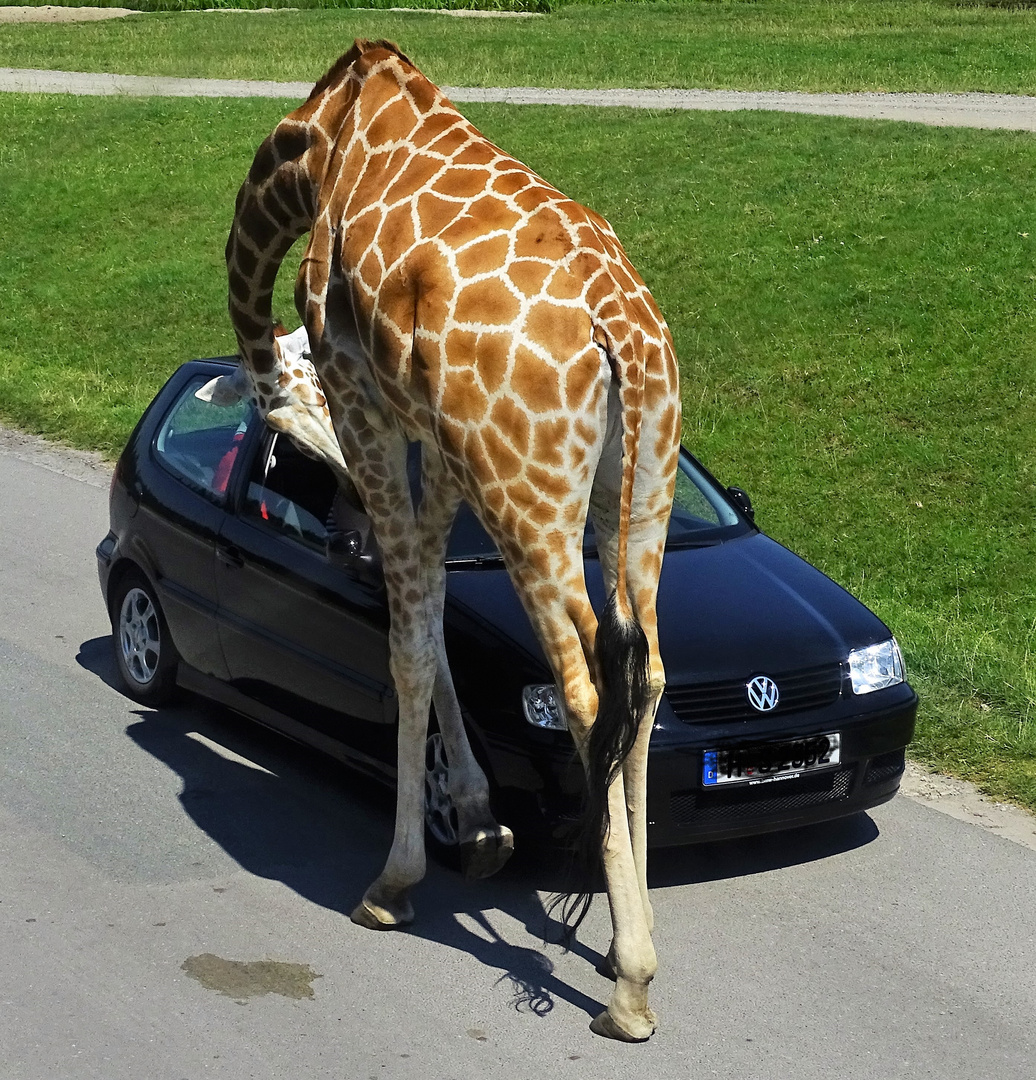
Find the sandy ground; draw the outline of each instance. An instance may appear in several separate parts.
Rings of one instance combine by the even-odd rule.
[[[1012,804],[998,802],[981,793],[974,785],[958,779],[934,773],[912,762],[908,762],[900,792],[912,799],[930,806],[956,819],[978,825],[998,835],[1036,851],[1036,816]]]

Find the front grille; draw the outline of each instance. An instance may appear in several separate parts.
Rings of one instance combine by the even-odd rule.
[[[827,665],[778,674],[769,674],[777,685],[780,695],[777,707],[764,715],[748,703],[746,688],[750,676],[740,680],[667,687],[666,695],[677,717],[687,723],[721,723],[816,709],[833,704],[841,693],[843,678],[842,664]]]
[[[674,823],[678,825],[718,825],[737,822],[746,818],[764,818],[814,806],[846,800],[850,792],[855,766],[844,766],[837,769],[826,770],[791,781],[779,781],[758,786],[736,785],[713,791],[685,791],[671,795],[670,809]]]

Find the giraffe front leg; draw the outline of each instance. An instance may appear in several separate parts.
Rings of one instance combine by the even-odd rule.
[[[351,915],[353,921],[371,929],[390,929],[409,924],[414,918],[409,892],[425,875],[424,798],[425,746],[436,668],[435,636],[432,627],[433,606],[429,600],[405,471],[406,443],[399,436],[389,445],[383,459],[391,479],[370,475],[371,467],[382,460],[375,444],[356,456],[358,489],[371,512],[373,529],[380,545],[390,617],[389,644],[391,671],[399,703],[397,745],[396,810],[394,837],[385,867]]]
[[[407,925],[413,921],[414,914],[409,891],[425,876],[426,860],[424,841],[424,750],[434,668],[427,658],[415,662],[409,658],[397,663],[393,649],[393,671],[399,693],[400,707],[397,758],[397,800],[394,838],[385,867],[351,914],[352,921],[369,929],[388,930]],[[410,669],[411,677],[404,683],[399,669]],[[411,680],[415,684],[412,689],[407,685]]]

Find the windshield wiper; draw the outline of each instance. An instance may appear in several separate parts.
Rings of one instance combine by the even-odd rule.
[[[451,569],[477,569],[503,566],[503,558],[498,554],[483,554],[481,555],[461,555],[447,556],[446,563]]]

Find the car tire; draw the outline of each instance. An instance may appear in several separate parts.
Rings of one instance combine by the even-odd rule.
[[[148,706],[159,706],[170,702],[176,695],[176,677],[179,659],[154,589],[142,573],[135,569],[126,573],[118,582],[111,597],[110,610],[114,659],[123,691],[137,701]]]

